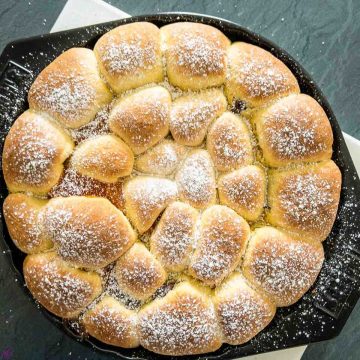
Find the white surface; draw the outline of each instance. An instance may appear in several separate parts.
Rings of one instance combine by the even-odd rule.
[[[130,16],[130,15],[100,0],[68,0],[54,25],[51,30],[51,32],[66,30],[73,28],[109,21],[115,20]],[[257,355],[246,357],[245,360],[297,360],[301,359],[302,355],[306,348],[306,346],[300,346],[300,347],[283,350]],[[345,139],[358,173],[360,175],[360,141],[345,133],[344,132]]]

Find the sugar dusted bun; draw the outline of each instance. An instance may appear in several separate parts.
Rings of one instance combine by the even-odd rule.
[[[139,319],[138,330],[141,345],[147,349],[163,355],[182,355],[197,354],[215,351],[221,346],[221,339],[212,302],[211,301],[209,295],[200,288],[187,282],[182,282],[173,289],[163,298],[157,299],[142,309],[139,313]]]
[[[241,216],[250,221],[254,221],[258,219],[262,213],[265,205],[266,187],[266,179],[264,171],[260,166],[253,165],[249,165],[224,175],[220,176],[218,183],[218,187],[220,203],[229,207],[236,211]]]
[[[125,348],[133,348],[138,346],[139,342],[136,329],[137,319],[136,313],[133,311],[128,309],[113,297],[106,295],[102,300],[84,314],[82,321],[86,330],[90,335],[103,342],[115,346],[119,346]]]
[[[150,149],[145,153],[140,155],[135,162],[135,169],[141,172],[154,175],[164,176],[172,174],[176,170],[180,163],[185,157],[187,153],[187,148],[171,140],[165,139]]]
[[[212,161],[207,151],[199,149],[194,151],[187,157],[176,175],[176,181],[178,186],[180,198],[183,201],[188,203],[193,207],[201,209],[206,207],[215,203],[216,199],[216,191],[215,174]]]
[[[222,114],[226,110],[227,104],[226,99],[222,91],[215,89],[211,89],[196,93],[192,93],[179,97],[173,102],[170,119],[170,131],[175,140],[180,144],[191,146],[197,146],[202,143],[206,135],[210,123]]]
[[[339,201],[341,186],[341,174],[339,169],[333,161],[328,161],[306,165],[295,168],[274,170],[269,172],[269,191],[268,198],[270,209],[266,219],[272,224],[305,237],[320,241],[324,240],[329,234],[332,228],[336,215]]]
[[[58,182],[63,170],[63,163],[70,155],[74,145],[70,137],[57,125],[43,116],[32,111],[28,110],[19,117],[11,128],[5,140],[3,152],[2,165],[3,172],[6,183],[10,191],[15,192],[21,191],[44,195]]]
[[[124,140],[128,144],[135,154],[139,154],[145,151],[154,145],[167,135],[169,128],[169,122],[171,97],[168,91],[164,88],[160,86],[156,86],[140,90],[119,99],[112,110],[110,115],[109,122],[110,129]]]
[[[207,137],[207,149],[218,171],[228,171],[244,165],[252,164],[254,158],[249,130],[243,119],[236,115],[230,112],[226,112],[212,124]]]
[[[195,240],[195,234],[196,222],[198,217],[198,213],[194,208],[187,204],[180,202],[174,202],[165,210],[155,230],[152,234],[150,241],[151,252],[155,255],[167,270],[177,272],[184,270],[188,266],[190,255],[191,255]]]
[[[43,70],[32,85],[29,92],[28,99],[30,108],[45,112],[50,115],[65,127],[72,128],[77,128],[90,122],[101,108],[112,100],[112,96],[105,84],[101,79],[98,72],[96,59],[92,50],[84,48],[72,48],[62,54]]]
[[[259,112],[254,118],[260,146],[265,160],[268,165],[274,167],[281,166],[285,166],[290,163],[297,163],[307,161],[318,161],[330,159],[332,154],[332,150],[333,136],[331,126],[326,114],[317,101],[309,96],[304,94],[298,94],[296,95],[291,95],[278,101],[270,107]]]
[[[242,267],[245,277],[256,286],[265,291],[275,303],[278,306],[288,306],[299,300],[315,281],[322,266],[324,258],[324,251],[321,243],[304,240],[295,240],[288,235],[274,228],[268,226],[256,229],[251,238],[247,249]]]
[[[101,277],[94,272],[88,272],[70,267],[67,262],[63,261],[53,252],[29,255],[25,259],[23,266],[25,280],[28,288],[39,303],[51,312],[60,317],[69,318],[75,317],[102,292]]]
[[[79,145],[75,150],[71,160],[73,166],[79,173],[103,182],[110,183],[114,183],[119,180],[119,178],[130,175],[132,171],[134,160],[134,156],[130,148],[120,139],[113,135],[100,135],[100,136],[86,140]]]
[[[124,190],[125,208],[126,214],[130,220],[139,232],[139,233],[143,233],[149,229],[163,210],[173,201],[175,200],[178,194],[176,184],[172,181],[164,178],[146,177],[142,177],[138,176],[127,183]]]
[[[18,248],[28,254],[24,263],[24,277],[30,292],[49,311],[61,317],[73,319],[86,334],[114,347],[133,348],[139,346],[166,356],[190,356],[218,350],[222,343],[241,345],[251,340],[254,345],[269,334],[253,339],[274,317],[276,308],[293,304],[312,286],[322,266],[325,254],[321,243],[331,231],[340,199],[341,172],[331,159],[333,139],[332,128],[326,114],[316,100],[300,92],[297,80],[285,64],[264,49],[242,42],[232,43],[217,28],[198,23],[173,23],[160,28],[148,22],[129,22],[101,36],[93,50],[76,48],[66,51],[43,70],[33,84],[28,96],[30,108],[15,121],[5,140],[2,162],[4,178],[10,193],[4,201],[3,212],[9,234]],[[127,349],[126,353],[130,358],[134,353]]]
[[[49,238],[54,242],[57,247],[57,251],[61,258],[75,266],[89,268],[98,268],[103,267],[114,261],[126,251],[136,241],[136,235],[129,222],[122,212],[116,208],[107,200],[103,198],[96,198],[78,197],[75,196],[66,198],[55,198],[50,200],[44,212],[44,225],[45,231]]]
[[[218,205],[214,205],[203,212],[201,219],[198,244],[190,262],[189,273],[196,278],[211,286],[217,285],[239,265],[249,237],[250,229],[246,221],[232,210],[224,206]]]
[[[229,47],[228,54],[229,70],[225,85],[225,91],[230,105],[237,100],[244,102],[246,107],[250,108],[262,106],[287,95],[300,92],[299,86],[296,79],[289,69],[278,59],[269,52],[259,47],[242,42],[235,42]]]
[[[207,88],[213,86],[218,86],[223,84],[225,80],[227,64],[226,51],[230,44],[230,42],[222,32],[210,26],[197,23],[186,22],[167,25],[161,28],[161,32],[162,46],[165,53],[166,63],[166,70],[170,83],[182,89],[190,89],[194,90]]]
[[[145,300],[155,293],[156,290],[165,282],[167,275],[164,269],[160,263],[149,251],[142,243],[135,243],[116,263],[115,272],[116,270],[116,278],[120,288],[127,294],[138,300]]]
[[[160,49],[160,31],[155,25],[145,22],[139,22],[120,26],[110,31],[101,37],[96,44],[94,49],[99,65],[102,74],[112,89],[118,93],[144,85],[148,83],[161,82],[164,76],[163,72],[162,57]]]
[[[274,304],[264,293],[254,290],[240,273],[234,273],[228,279],[224,281],[220,287],[215,290],[215,294],[214,301],[216,310],[223,336],[224,342],[234,345],[239,345],[245,343],[266,327],[275,316],[276,308]]]
[[[8,230],[11,237],[16,246],[22,251],[26,253],[35,253],[44,251],[51,248],[53,244],[45,235],[43,229],[42,211],[48,201],[44,200],[38,199],[19,193],[17,194],[9,194],[4,202],[3,209],[5,219]]]

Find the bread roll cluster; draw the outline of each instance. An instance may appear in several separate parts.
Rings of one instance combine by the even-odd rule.
[[[5,200],[3,209],[9,234],[17,247],[28,255],[23,263],[26,286],[40,304],[59,317],[78,320],[88,334],[107,344],[127,348],[140,346],[163,355],[191,355],[215,351],[224,343],[236,345],[246,343],[270,323],[278,308],[297,302],[316,280],[324,259],[322,242],[329,234],[334,223],[340,196],[341,172],[331,159],[333,135],[327,115],[315,99],[301,93],[297,80],[285,64],[268,52],[254,45],[241,42],[232,43],[219,29],[196,23],[173,23],[160,28],[150,23],[140,22],[120,26],[101,36],[93,49],[73,48],[63,53],[42,71],[32,85],[28,95],[29,107],[14,123],[5,140],[2,167],[9,194]]]

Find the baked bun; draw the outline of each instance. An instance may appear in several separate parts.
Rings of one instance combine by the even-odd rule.
[[[105,343],[115,346],[119,346],[125,348],[133,348],[139,345],[136,328],[137,318],[136,312],[128,309],[114,298],[106,294],[96,305],[88,310],[82,318],[82,323],[84,324],[86,332],[97,339]]]
[[[266,327],[274,316],[276,307],[293,304],[312,286],[320,270],[324,257],[321,241],[331,232],[340,199],[341,172],[331,160],[333,139],[332,128],[324,111],[314,99],[301,93],[296,78],[282,61],[259,47],[241,42],[231,43],[221,31],[208,25],[188,22],[174,23],[159,28],[151,23],[141,22],[119,26],[99,38],[94,49],[69,49],[43,70],[33,84],[28,97],[30,106],[15,122],[5,140],[2,162],[4,178],[10,193],[4,202],[3,211],[8,231],[16,246],[28,255],[24,264],[25,279],[31,293],[51,312],[59,316],[74,319],[84,333],[113,346],[131,348],[141,345],[150,351],[167,356],[190,356],[217,350],[223,342],[238,345],[246,343]]]
[[[179,284],[164,297],[155,300],[151,303],[145,306],[139,313],[139,317],[138,332],[140,340],[140,344],[147,349],[163,355],[182,355],[197,354],[215,351],[221,346],[221,339],[217,323],[216,317],[210,297],[200,288],[187,282],[183,282]]]
[[[58,182],[63,170],[63,163],[70,155],[73,149],[73,143],[70,137],[57,125],[43,116],[29,110],[20,115],[11,128],[5,140],[3,152],[2,167],[4,176],[8,189],[12,192],[24,191],[40,195],[44,195]]]
[[[155,175],[164,176],[172,174],[177,168],[179,164],[183,160],[187,153],[187,148],[171,140],[165,139],[150,149],[145,153],[140,155],[135,162],[135,169],[143,173]]]
[[[88,272],[78,269],[70,267],[67,263],[57,256],[55,252],[48,252],[46,253],[28,255],[24,262],[23,268],[26,285],[37,301],[48,310],[58,316],[65,318],[72,318],[77,316],[82,311],[97,297],[102,293],[101,277],[94,272]]]
[[[170,132],[177,143],[190,146],[197,146],[202,143],[206,135],[210,123],[222,114],[226,110],[227,106],[226,98],[221,90],[217,89],[211,89],[196,93],[192,93],[179,97],[174,100],[171,110],[170,123]]]
[[[215,291],[214,303],[222,332],[224,342],[234,345],[239,345],[245,343],[266,327],[274,317],[276,310],[274,303],[264,294],[253,289],[246,280],[240,273],[234,273],[226,280]]]
[[[329,160],[323,162],[301,166],[296,168],[273,170],[269,171],[269,178],[268,199],[270,210],[266,217],[269,223],[295,233],[302,237],[309,238],[320,241],[324,240],[329,235],[336,217],[340,195],[341,185],[341,174],[339,169],[333,161]]]
[[[122,212],[115,207],[107,200],[103,198],[91,198],[74,196],[66,198],[54,198],[49,201],[44,212],[44,228],[47,235],[56,245],[57,251],[61,258],[75,266],[89,268],[100,268],[105,266],[114,261],[126,251],[136,241],[136,235],[129,222]]]
[[[291,163],[296,163],[326,160],[331,158],[332,152],[333,135],[330,123],[325,112],[316,100],[309,96],[304,94],[296,94],[281,99],[268,108],[261,111],[255,116],[253,120],[256,126],[256,130],[260,147],[265,161],[270,167],[285,166]]]
[[[150,247],[151,251],[168,271],[179,272],[185,269],[188,265],[190,256],[192,252],[195,241],[195,236],[196,222],[198,217],[198,213],[194,208],[187,204],[180,202],[174,202],[165,210],[155,230],[152,234],[150,240]]]
[[[43,228],[42,211],[47,203],[47,200],[38,199],[20,193],[16,194],[9,194],[6,198],[3,205],[3,212],[7,227],[11,238],[17,247],[22,251],[26,253],[35,253],[45,251],[49,249],[53,246],[52,242],[48,239],[44,233]]]
[[[70,128],[77,128],[88,123],[93,120],[97,112],[105,105],[111,102],[112,96],[105,84],[101,79],[98,71],[98,67],[96,59],[92,50],[84,48],[72,48],[62,54],[43,70],[33,83],[28,94],[29,108],[45,112],[55,119],[64,126]]]
[[[67,168],[58,183],[53,187],[49,193],[50,198],[51,197],[88,196],[93,198],[93,196],[106,198],[119,209],[123,211],[124,210],[123,187],[123,181],[121,180],[114,183],[104,183],[79,173],[73,168]]]
[[[219,199],[221,204],[225,205],[231,208],[247,220],[254,221],[258,219],[264,210],[266,191],[266,179],[264,170],[260,166],[254,165],[248,165],[229,173],[223,175],[219,178],[218,183]]]
[[[228,51],[228,59],[229,67],[228,74],[225,85],[225,91],[230,104],[240,100],[244,103],[243,107],[253,108],[266,105],[275,100],[293,93],[299,93],[300,91],[296,78],[286,66],[285,64],[275,57],[269,52],[257,46],[241,42],[235,42],[230,47]]]
[[[195,150],[187,157],[176,175],[176,181],[178,186],[180,199],[185,202],[196,208],[201,209],[205,208],[210,205],[214,204],[216,200],[216,187],[215,174],[212,161],[207,151],[199,149],[201,150]]]
[[[118,93],[150,83],[154,83],[162,81],[164,76],[163,72],[162,55],[160,49],[160,31],[155,25],[145,22],[140,22],[118,26],[101,37],[97,42],[94,48],[95,54],[98,60],[99,67],[102,74],[113,90]]]
[[[103,182],[110,183],[118,182],[119,178],[127,176],[131,174],[133,167],[134,159],[134,155],[129,147],[120,139],[113,135],[102,135],[86,140],[79,145],[75,150],[71,159],[71,164],[79,173]]]
[[[143,177],[139,176],[132,179],[125,185],[124,191],[125,207],[126,214],[141,235],[142,234],[149,229],[163,210],[173,201],[177,198],[177,189],[176,184],[172,181],[164,178],[148,177]]]
[[[189,273],[196,278],[211,286],[217,285],[239,265],[247,243],[250,233],[250,228],[246,221],[232,210],[224,206],[218,205],[214,205],[205,210],[202,214],[200,223],[198,244],[190,262]]]
[[[207,137],[207,149],[218,171],[229,171],[237,168],[241,166],[251,164],[254,159],[249,129],[243,120],[238,116],[230,112],[226,112],[212,124]]]
[[[110,128],[115,134],[119,136],[128,144],[135,154],[139,154],[145,151],[154,145],[167,135],[169,128],[169,124],[171,97],[168,91],[164,88],[160,86],[156,86],[137,91],[119,99],[114,106],[110,114],[109,123]]]
[[[218,30],[210,26],[198,23],[185,22],[166,25],[161,28],[161,33],[162,47],[165,53],[167,75],[170,83],[184,90],[190,89],[195,90],[222,85],[225,81],[227,65],[226,51],[230,44],[230,42],[224,34]]]
[[[121,258],[117,260],[115,267],[116,279],[121,290],[132,297],[138,300],[145,300],[155,293],[158,288],[162,286],[168,276],[160,263],[149,251],[142,243],[135,243]]]
[[[315,281],[322,266],[324,255],[322,244],[318,242],[306,240],[295,240],[288,235],[272,227],[266,226],[267,227],[257,228],[253,233],[246,251],[242,267],[245,277],[256,286],[263,290],[269,295],[276,305],[281,307],[290,305],[299,300]]]

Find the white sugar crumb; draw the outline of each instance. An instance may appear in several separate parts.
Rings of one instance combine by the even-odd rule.
[[[107,44],[100,46],[100,54],[101,59],[105,64],[107,71],[112,74],[127,74],[133,72],[138,72],[141,70],[151,70],[155,66],[157,58],[155,44],[144,40],[140,34],[135,34],[130,40],[124,40],[119,42],[117,37],[113,36],[107,39]]]
[[[333,183],[315,174],[305,174],[303,175],[293,175],[289,177],[283,189],[280,191],[279,198],[281,206],[284,210],[284,216],[291,222],[295,223],[303,230],[316,229],[320,229],[332,219],[332,214],[328,208],[335,204],[335,199],[333,195]]]
[[[173,207],[169,207],[163,215],[158,226],[151,237],[151,249],[159,259],[167,268],[175,271],[179,271],[186,267],[187,265],[194,241],[194,234],[196,218],[186,209],[178,208],[175,204]]]
[[[271,114],[269,119],[265,118],[264,123],[265,127],[264,131],[267,142],[271,148],[279,158],[286,160],[298,160],[307,156],[318,154],[327,149],[326,137],[320,137],[323,130],[321,122],[314,120],[321,118],[321,114],[306,106],[299,105],[297,109],[284,107],[276,114]]]
[[[231,211],[225,207],[226,211],[220,211],[207,216],[213,218],[210,220],[206,217],[205,223],[201,224],[200,231],[200,236],[197,248],[191,260],[190,270],[198,278],[207,282],[214,283],[218,283],[236,267],[241,259],[242,252],[244,248],[245,242],[244,224],[242,218],[226,212]]]
[[[286,76],[280,70],[275,67],[273,62],[269,60],[260,59],[252,53],[248,57],[240,59],[238,64],[234,64],[234,73],[239,75],[234,79],[238,84],[246,87],[246,90],[251,97],[271,96],[277,93],[282,93],[289,89],[288,80]]]
[[[213,197],[215,196],[215,186],[216,188],[213,166],[208,154],[202,150],[201,152],[197,152],[192,154],[186,158],[182,166],[178,172],[176,178],[180,193],[183,200],[203,206],[211,202]]]
[[[139,329],[144,347],[151,348],[153,347],[166,353],[173,353],[188,354],[192,349],[201,350],[206,350],[217,337],[217,324],[214,309],[205,305],[201,300],[190,295],[181,295],[178,299],[178,305],[171,303],[166,303],[159,308],[144,314],[140,319],[139,324]]]
[[[296,241],[284,243],[277,241],[265,240],[260,249],[256,250],[251,261],[251,271],[257,282],[269,293],[280,298],[286,302],[292,300],[294,295],[300,293],[312,284],[322,266],[322,257],[312,245]]]
[[[121,219],[118,214],[113,213],[97,215],[96,222],[92,220],[96,210],[91,208],[84,212],[76,211],[73,205],[67,207],[65,202],[64,206],[55,206],[48,205],[44,214],[45,228],[47,233],[57,246],[57,250],[60,256],[65,260],[83,267],[101,267],[115,258],[119,256],[130,241],[130,234],[126,232],[125,225],[121,223]]]
[[[91,107],[91,105],[96,99],[96,91],[89,83],[89,79],[74,71],[65,74],[58,72],[49,77],[46,82],[42,82],[36,83],[36,91],[32,91],[32,97],[43,109],[52,113],[55,113],[69,120],[78,120],[79,117],[86,115]]]
[[[172,181],[167,179],[147,177],[143,177],[140,181],[134,180],[135,181],[131,187],[130,191],[126,191],[128,195],[136,204],[137,202],[140,215],[141,221],[146,221],[148,216],[156,209],[165,207],[168,201],[175,198],[177,195],[177,188],[176,184]]]
[[[220,40],[210,41],[200,33],[192,34],[194,33],[184,33],[179,35],[178,42],[170,46],[168,50],[172,57],[176,58],[176,64],[181,67],[185,68],[191,75],[200,76],[206,76],[210,74],[218,74],[223,72],[225,68],[225,58],[226,52]]]
[[[81,279],[70,273],[64,272],[56,262],[52,261],[41,267],[41,272],[38,267],[28,268],[28,277],[32,279],[30,281],[34,286],[34,291],[38,293],[42,300],[48,303],[53,307],[64,313],[76,311],[86,305],[93,292],[92,286],[88,282]]]

